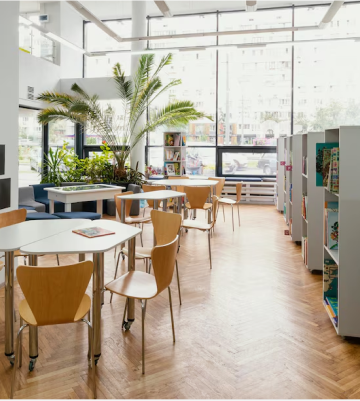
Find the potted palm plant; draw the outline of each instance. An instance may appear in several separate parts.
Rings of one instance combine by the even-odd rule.
[[[47,91],[41,94],[38,99],[53,105],[39,112],[38,117],[39,122],[43,124],[58,120],[69,120],[75,123],[80,123],[89,132],[99,136],[106,143],[113,153],[114,157],[114,181],[128,181],[129,177],[136,176],[136,171],[126,168],[125,164],[132,150],[146,134],[162,127],[179,127],[187,125],[190,121],[194,121],[204,117],[213,120],[201,112],[197,111],[191,101],[174,101],[170,102],[160,109],[150,113],[145,124],[139,127],[139,120],[158,97],[173,87],[181,84],[181,80],[175,79],[166,85],[162,83],[160,76],[161,70],[172,63],[172,54],[165,55],[157,66],[154,62],[154,54],[145,54],[140,57],[136,73],[131,77],[126,77],[124,71],[118,62],[113,68],[113,81],[122,105],[122,113],[118,119],[109,117],[109,107],[105,111],[101,106],[97,95],[90,95],[77,84],[73,84],[71,88],[73,94],[60,93]]]

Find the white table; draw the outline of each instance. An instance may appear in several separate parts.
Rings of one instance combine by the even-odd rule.
[[[101,237],[92,238],[88,238],[72,232],[75,227],[59,234],[33,243],[29,245],[21,247],[21,252],[34,256],[34,265],[36,265],[36,259],[37,255],[50,254],[79,254],[92,253],[94,265],[93,279],[92,320],[94,332],[94,347],[95,361],[99,360],[101,353],[101,307],[103,295],[104,283],[104,252],[109,250],[127,241],[129,254],[128,261],[128,271],[135,270],[135,237],[141,233],[141,229],[109,220],[98,220],[96,221],[87,221],[87,223],[81,225],[81,228],[88,227],[99,227],[116,232],[115,234]],[[32,331],[29,340],[33,351],[37,350],[37,331]],[[128,310],[128,321],[134,321],[135,315],[135,303]]]
[[[64,231],[87,224],[88,220],[73,219],[59,220],[41,220],[24,222],[6,227],[0,229],[0,251],[5,253],[5,354],[12,363],[14,356],[14,328],[13,322],[14,300],[13,284],[14,282],[14,252],[24,246],[48,237],[51,237]],[[35,355],[30,353],[30,355]]]
[[[124,187],[101,184],[94,184],[90,185],[86,185],[62,187],[54,187],[44,188],[44,190],[48,191],[48,198],[50,202],[49,209],[50,213],[54,214],[54,201],[56,200],[65,204],[65,212],[71,212],[71,204],[73,203],[91,201],[97,201],[97,211],[102,217],[103,205],[103,200],[113,198],[118,193],[123,191]]]

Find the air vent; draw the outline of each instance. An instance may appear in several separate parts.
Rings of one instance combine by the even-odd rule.
[[[28,87],[27,92],[27,98],[30,100],[34,100],[34,87],[28,86],[27,89]]]

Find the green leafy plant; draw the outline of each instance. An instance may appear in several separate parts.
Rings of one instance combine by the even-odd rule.
[[[59,149],[58,147],[55,151],[50,147],[48,154],[45,154],[45,160],[44,165],[46,173],[42,177],[41,183],[53,183],[57,186],[59,186],[61,182],[64,182],[63,171],[62,171],[65,154],[66,150],[65,152],[63,148]]]
[[[161,71],[172,62],[172,54],[163,57],[158,65],[154,64],[154,54],[141,55],[137,70],[133,77],[127,78],[124,71],[119,63],[115,64],[113,71],[113,81],[122,105],[122,114],[116,118],[110,106],[105,111],[101,107],[97,95],[91,96],[78,85],[74,83],[71,88],[73,94],[60,93],[46,91],[37,98],[54,106],[40,111],[37,119],[43,124],[59,120],[69,120],[73,122],[83,124],[89,132],[99,136],[105,141],[113,153],[115,161],[114,175],[116,180],[127,180],[136,177],[137,173],[125,168],[126,163],[131,151],[148,132],[152,132],[161,127],[180,127],[186,125],[190,122],[203,118],[213,119],[201,112],[197,111],[191,101],[174,101],[169,103],[162,108],[149,114],[147,121],[144,125],[139,126],[140,119],[156,99],[171,88],[181,84],[181,80],[175,79],[166,85],[163,84],[159,76]]]

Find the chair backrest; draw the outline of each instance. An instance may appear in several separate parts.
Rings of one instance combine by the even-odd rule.
[[[152,250],[151,255],[152,264],[154,271],[155,278],[157,286],[157,295],[169,286],[172,280],[177,252],[178,244],[178,235],[176,238],[171,242],[167,244],[154,247]]]
[[[185,187],[184,191],[186,194],[188,201],[190,204],[190,209],[202,209],[204,206],[209,195],[210,191],[210,187]]]
[[[174,190],[175,190],[175,187],[178,192],[184,192],[184,186],[171,186],[171,189]],[[169,179],[189,179],[189,177],[187,176],[169,176]]]
[[[241,199],[242,183],[237,183],[236,186],[236,194],[237,198],[236,202],[239,203]]]
[[[20,210],[16,210],[0,214],[0,228],[8,227],[9,226],[23,222],[26,220],[26,216],[27,214],[26,209],[18,209]]]
[[[125,195],[131,195],[134,193],[131,191],[126,191],[128,192],[124,192],[116,194],[114,196],[115,205],[120,219],[121,221],[121,201],[118,197],[118,196]],[[128,200],[126,200],[125,207],[125,218],[129,217],[130,215],[130,211],[132,203],[132,200],[130,199]]]
[[[19,199],[18,201],[19,205],[24,205],[29,201],[35,201],[34,190],[35,189],[31,186],[26,186],[28,187],[19,187]]]
[[[151,210],[151,219],[153,224],[156,241],[157,245],[164,245],[172,242],[174,238],[178,235],[180,228],[182,219],[180,214],[174,213],[168,213],[155,210]]]
[[[16,272],[18,281],[27,302],[39,326],[68,323],[73,322],[87,288],[93,272],[93,262],[89,261],[85,261],[71,265],[55,267],[49,267],[19,266]]]
[[[155,185],[151,185],[143,184],[142,187],[143,191],[146,192],[150,192],[162,190],[166,190],[166,186],[162,185],[157,186]],[[153,208],[154,201],[152,200],[147,200],[148,205]]]
[[[221,197],[222,193],[225,183],[225,178],[218,178],[210,177],[207,179],[211,180],[215,180],[219,182],[218,183],[216,186],[216,195],[217,197]]]
[[[35,200],[39,199],[40,198],[44,198],[48,199],[48,191],[45,191],[45,188],[54,187],[55,187],[55,184],[53,183],[48,183],[44,184],[36,184],[32,185],[32,186],[34,190],[34,194]]]
[[[218,202],[219,198],[217,196],[213,195],[212,198],[212,202],[213,206],[212,211],[212,228],[215,225],[217,218]]]

